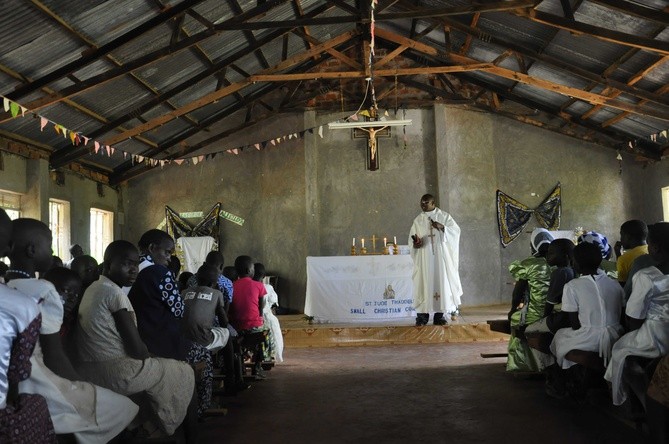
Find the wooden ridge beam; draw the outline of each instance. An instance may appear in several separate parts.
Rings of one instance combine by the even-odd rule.
[[[38,89],[64,77],[76,71],[125,44],[131,41],[180,14],[202,2],[204,0],[185,0],[177,5],[172,7],[148,20],[142,24],[92,51],[84,53],[80,58],[61,67],[27,84],[21,85],[12,92],[7,95],[11,100],[16,100]]]
[[[665,55],[669,53],[669,41],[656,40],[625,33],[571,20],[538,10],[530,10],[526,11],[515,11],[516,15],[528,18],[533,21],[565,30],[573,33],[591,36],[606,41],[613,43],[637,48]]]
[[[426,75],[444,73],[485,70],[495,67],[488,63],[470,63],[461,65],[428,67],[406,68],[382,69],[373,71],[374,77],[412,76],[415,75]],[[330,79],[359,78],[364,79],[367,75],[366,71],[342,71],[338,72],[310,72],[290,74],[259,74],[250,76],[249,80],[255,82],[277,82],[307,80]]]
[[[226,87],[203,96],[198,99],[191,102],[172,111],[157,117],[145,123],[107,139],[104,143],[107,145],[111,145],[146,132],[154,128],[220,99],[240,90],[257,80],[254,80],[254,75],[242,81],[234,83]],[[283,70],[323,52],[326,47],[333,47],[345,43],[349,40],[357,35],[357,31],[349,31],[322,44],[289,58],[270,69],[262,70],[260,75],[265,74],[269,74]]]

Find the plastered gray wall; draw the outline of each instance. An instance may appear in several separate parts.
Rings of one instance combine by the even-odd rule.
[[[436,195],[440,206],[451,213],[462,228],[460,271],[464,288],[463,305],[482,305],[507,302],[513,285],[507,270],[511,261],[529,255],[529,233],[535,225],[534,219],[523,234],[507,248],[500,246],[494,194],[498,188],[529,206],[536,207],[559,181],[563,186],[562,229],[582,228],[599,230],[615,242],[620,224],[631,217],[645,219],[658,213],[658,203],[648,196],[640,178],[651,174],[654,185],[669,181],[669,175],[661,173],[661,166],[644,169],[624,154],[621,174],[615,151],[490,114],[436,104],[432,110],[408,110],[405,115],[414,122],[406,128],[406,149],[402,128],[393,128],[393,137],[379,140],[380,171],[370,172],[365,169],[365,139],[352,139],[350,130],[324,130],[322,138],[316,133],[258,151],[252,148],[237,156],[224,154],[194,166],[170,166],[141,176],[123,187],[123,204],[126,214],[125,237],[135,243],[144,230],[157,226],[164,217],[164,204],[178,211],[205,211],[220,200],[225,210],[245,218],[244,226],[221,221],[222,249],[228,264],[239,254],[248,254],[265,263],[269,271],[279,276],[279,292],[282,304],[300,312],[303,308],[306,283],[306,256],[349,255],[352,237],[397,236],[399,242],[406,243],[411,222],[419,211],[419,197],[426,192]],[[262,140],[335,120],[342,114],[307,113],[283,117],[245,132],[211,149],[225,149]]]
[[[21,194],[21,208],[22,216],[41,220],[48,224],[48,203],[51,198],[63,200],[70,203],[70,239],[72,243],[79,243],[86,252],[90,252],[90,209],[93,207],[117,213],[118,195],[116,190],[107,186],[102,186],[104,196],[98,196],[98,183],[72,173],[64,172],[65,181],[63,185],[58,185],[51,179],[47,161],[39,159],[26,159],[9,154],[4,154],[5,171],[0,172],[0,189]],[[115,235],[119,234],[117,229]]]

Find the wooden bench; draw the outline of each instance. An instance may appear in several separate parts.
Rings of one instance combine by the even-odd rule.
[[[525,336],[527,343],[530,347],[539,351],[546,354],[551,354],[550,345],[553,339],[553,334],[545,332],[531,332],[529,333],[525,332]]]

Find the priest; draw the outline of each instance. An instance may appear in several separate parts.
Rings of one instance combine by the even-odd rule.
[[[453,218],[446,212],[436,207],[434,197],[426,193],[420,200],[421,213],[414,219],[410,233],[411,253],[414,264],[413,277],[413,289],[414,307],[417,313],[416,323],[417,327],[428,323],[430,312],[434,312],[433,325],[443,325],[447,323],[443,313],[448,313],[454,318],[457,313],[462,293],[462,289],[458,271],[460,229]]]

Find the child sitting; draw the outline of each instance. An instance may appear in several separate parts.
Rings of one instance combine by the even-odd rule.
[[[648,228],[646,224],[640,220],[629,220],[622,224],[620,228],[620,241],[616,243],[614,247],[617,258],[617,268],[618,280],[622,286],[625,286],[633,261],[640,256],[649,253],[647,244]]]
[[[262,314],[266,302],[265,298],[266,290],[263,284],[253,280],[254,270],[254,264],[252,258],[248,256],[238,256],[235,261],[235,267],[239,276],[233,283],[234,298],[230,307],[230,321],[241,336],[266,330]],[[262,360],[270,361],[272,355],[271,342],[268,337],[263,344],[259,353],[254,357],[255,363],[253,372],[258,378],[262,378]]]
[[[31,359],[32,372],[29,378],[19,384],[19,392],[40,394],[46,398],[56,434],[74,434],[78,442],[108,442],[126,428],[138,413],[138,407],[126,397],[83,381],[63,350],[60,332],[63,319],[63,303],[52,283],[34,277],[36,272],[45,273],[51,265],[51,232],[45,224],[33,219],[17,219],[12,222],[14,244],[10,255],[11,267],[6,274],[10,286],[20,291],[39,305],[42,317],[39,342]]]
[[[78,311],[82,293],[82,281],[78,274],[72,270],[64,267],[59,267],[50,269],[44,276],[44,279],[52,283],[55,287],[63,302],[63,320],[60,333],[63,342],[63,346],[71,362],[76,362],[78,359],[76,348],[76,328]]]
[[[627,397],[627,386],[623,382],[623,375],[626,358],[631,355],[646,358],[655,358],[666,354],[669,350],[669,266],[669,223],[657,223],[649,227],[648,250],[658,266],[642,269],[634,275],[632,293],[626,307],[630,331],[621,338],[613,348],[611,361],[608,366],[605,377],[612,385],[613,404],[621,405]]]
[[[278,296],[272,285],[268,284],[263,284],[267,292],[266,303],[263,310],[263,316],[264,324],[270,327],[273,344],[274,358],[276,362],[283,362],[283,337],[279,321],[273,311],[273,307],[278,305]],[[266,275],[265,266],[261,263],[256,263],[254,266],[254,275],[253,280],[262,283]]]
[[[131,395],[142,392],[147,394],[161,430],[168,435],[172,435],[185,418],[194,393],[194,378],[192,369],[187,363],[171,359],[151,357],[137,330],[134,309],[121,287],[132,285],[137,275],[139,256],[137,249],[129,241],[113,241],[105,250],[103,274],[86,291],[80,304],[78,338],[80,357],[82,361],[81,370],[87,379],[122,394]]]
[[[619,322],[623,301],[623,290],[614,280],[602,273],[597,272],[602,259],[600,250],[597,246],[587,243],[582,243],[574,248],[575,269],[582,276],[571,281],[565,285],[562,303],[562,312],[567,314],[572,328],[565,328],[558,330],[551,344],[551,350],[555,356],[558,365],[565,370],[575,364],[564,357],[570,350],[579,350],[593,352],[597,352],[606,365],[610,357],[613,345],[622,333],[623,329]]]

